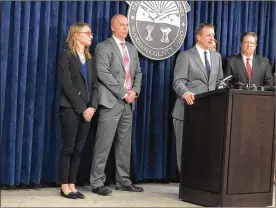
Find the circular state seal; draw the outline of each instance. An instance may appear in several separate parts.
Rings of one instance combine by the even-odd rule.
[[[129,33],[131,39],[133,43],[137,48],[140,53],[146,57],[153,60],[162,60],[166,59],[176,53],[179,49],[183,43],[186,35],[187,27],[187,12],[191,9],[187,1],[126,1],[129,5],[128,11]]]

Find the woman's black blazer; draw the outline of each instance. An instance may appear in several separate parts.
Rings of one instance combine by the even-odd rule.
[[[97,74],[93,58],[89,60],[86,56],[86,61],[88,84],[88,89],[89,93],[87,93],[85,81],[83,74],[80,60],[78,55],[68,50],[64,50],[60,55],[58,65],[58,75],[60,86],[60,96],[59,105],[63,107],[71,107],[79,114],[83,113],[87,107],[92,107],[97,109],[98,105],[98,99],[97,78]]]

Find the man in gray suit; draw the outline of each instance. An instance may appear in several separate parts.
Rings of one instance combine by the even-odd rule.
[[[97,194],[105,196],[111,194],[111,190],[104,186],[106,177],[104,172],[108,156],[114,139],[115,133],[117,133],[117,137],[115,141],[116,176],[116,189],[125,191],[142,192],[142,188],[133,185],[129,178],[130,172],[131,139],[132,119],[132,104],[140,92],[142,76],[139,61],[137,49],[131,44],[125,41],[128,31],[128,21],[125,16],[118,14],[113,17],[111,21],[112,37],[98,44],[95,51],[95,59],[98,76],[99,106],[99,118],[91,169],[90,180],[92,191]]]
[[[192,48],[186,51],[180,53],[177,58],[176,63],[174,70],[173,88],[177,95],[177,99],[172,113],[174,129],[176,137],[177,163],[178,168],[180,173],[181,167],[181,155],[182,145],[183,131],[184,109],[184,105],[186,104],[190,105],[194,104],[194,95],[197,94],[207,92],[215,89],[217,84],[223,77],[221,58],[221,55],[215,51],[209,50],[212,46],[214,39],[214,26],[206,23],[202,23],[197,27],[195,31],[196,45]]]

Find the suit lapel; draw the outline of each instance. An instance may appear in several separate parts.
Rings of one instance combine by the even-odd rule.
[[[260,61],[259,63],[257,56],[254,55],[253,57],[252,66],[252,75],[251,79],[253,80],[253,78],[258,77],[258,73],[261,71],[258,71],[262,68],[259,66]]]
[[[237,63],[238,67],[237,68],[243,69],[243,71],[247,79],[249,80],[249,78],[248,74],[246,70],[245,64],[243,60],[243,58],[241,54],[236,55],[238,56],[238,60]],[[253,59],[254,61],[254,58]]]
[[[88,59],[86,56],[87,63],[86,61],[87,73],[88,89],[92,89],[92,75],[93,77],[92,72],[92,59]]]
[[[218,63],[217,64],[218,59],[216,59],[216,57],[215,53],[212,52],[214,51],[209,50],[210,54],[211,61],[210,65],[211,63],[211,68],[209,80],[209,83],[211,83],[215,77],[214,75],[217,74],[216,71]]]
[[[128,42],[126,42],[127,49],[129,54],[130,66],[130,70],[132,75],[133,73],[134,68],[134,64],[133,61],[134,63],[133,57],[134,59],[134,53],[132,49],[132,48]]]
[[[93,77],[92,72],[92,59],[89,59],[86,55],[86,66],[88,87],[88,90],[91,89],[92,89],[92,75]],[[85,84],[85,79],[82,69],[82,65],[77,54],[73,54],[73,59],[75,64],[80,72],[84,82]],[[86,92],[87,94],[92,92],[89,91],[90,92]],[[86,91],[86,88],[85,89]],[[85,98],[86,100],[86,97]]]
[[[84,80],[84,75],[83,75],[81,63],[77,54],[73,54],[73,56],[72,54],[73,60],[76,66],[80,72]]]
[[[123,68],[124,70],[124,64],[121,52],[116,43],[114,39],[111,37],[110,40],[110,42],[114,50],[119,58],[120,61]]]
[[[207,82],[208,78],[206,70],[203,63],[197,50],[195,46],[190,50],[193,52],[193,57],[199,66],[204,75],[204,76],[206,79]]]

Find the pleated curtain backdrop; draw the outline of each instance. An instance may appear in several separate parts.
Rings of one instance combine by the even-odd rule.
[[[111,17],[118,13],[127,15],[128,6],[125,2],[93,1],[70,1],[66,2],[54,1],[19,1],[11,2],[0,2],[1,10],[1,184],[13,185],[24,184],[38,184],[44,181],[58,182],[57,170],[60,147],[60,135],[58,115],[58,96],[56,76],[56,68],[58,55],[63,49],[66,36],[70,25],[76,21],[84,21],[91,25],[94,35],[92,52],[96,44],[111,36],[110,23]],[[137,110],[134,114],[131,167],[133,179],[138,181],[148,179],[166,179],[175,180],[177,176],[176,166],[175,145],[171,113],[175,100],[175,95],[171,86],[172,82],[174,62],[177,54],[163,61],[152,61],[140,55],[140,61],[143,74],[142,89],[138,102]],[[192,47],[194,43],[194,29],[200,22],[208,22],[215,25],[216,38],[218,42],[218,49],[222,56],[229,56],[240,51],[239,40],[242,33],[246,31],[257,31],[258,37],[257,54],[268,57],[272,64],[275,60],[275,21],[276,3],[271,1],[255,2],[216,2],[190,1],[191,10],[188,14],[188,25],[186,39],[180,50],[182,51]]]

